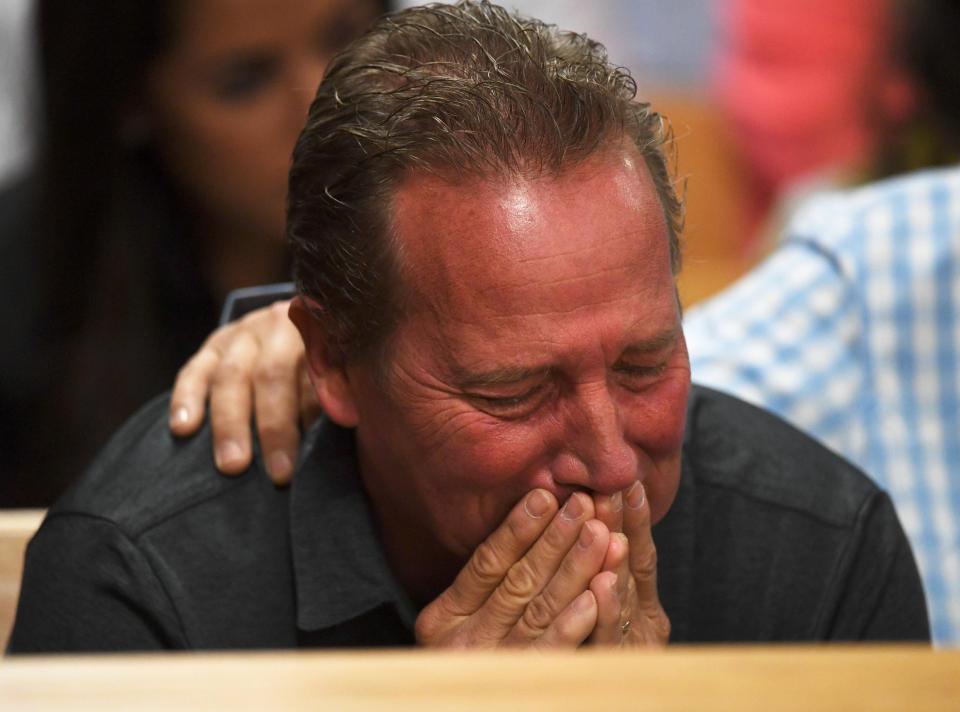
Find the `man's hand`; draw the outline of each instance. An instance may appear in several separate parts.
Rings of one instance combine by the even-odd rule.
[[[243,318],[215,331],[179,372],[171,398],[170,425],[175,435],[186,436],[196,431],[203,421],[207,396],[210,402],[210,416],[217,468],[225,474],[239,474],[249,466],[251,459],[251,415],[256,414],[257,430],[268,473],[277,485],[289,482],[298,455],[301,422],[305,428],[319,415],[319,408],[304,363],[304,347],[299,334],[287,315],[289,300],[250,313]]]
[[[588,641],[594,644],[642,646],[666,644],[670,625],[658,602],[655,573],[656,561],[649,525],[649,510],[644,500],[622,515],[616,507],[622,496],[599,498],[601,511],[585,493],[574,493],[558,514],[556,498],[542,490],[535,490],[510,512],[504,523],[478,548],[452,585],[421,612],[416,625],[417,642],[421,645],[460,648],[487,648],[507,646],[542,648],[576,647]],[[614,521],[621,519],[633,536],[612,531],[598,516]],[[638,504],[635,491],[631,489],[628,503]],[[636,556],[629,556],[630,542],[635,541]]]
[[[612,533],[603,573],[592,580],[591,589],[598,603],[598,621],[589,641],[594,644],[630,647],[661,647],[667,643],[670,633],[670,621],[660,603],[657,587],[657,556],[652,534],[649,504],[642,484],[638,481],[624,492],[611,496],[595,495],[597,517],[605,524]]]

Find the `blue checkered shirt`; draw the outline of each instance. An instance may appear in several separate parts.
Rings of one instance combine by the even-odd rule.
[[[960,646],[960,293],[960,168],[925,172],[844,193],[828,193],[812,199],[796,214],[776,251],[763,264],[722,293],[690,312],[684,321],[695,380],[763,406],[810,433],[866,471],[890,493],[914,551],[925,587],[935,643]]]

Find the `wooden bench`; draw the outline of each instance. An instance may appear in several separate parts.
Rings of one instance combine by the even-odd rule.
[[[0,510],[0,645],[5,646],[13,624],[19,593],[26,546],[43,519],[46,510],[38,509],[17,509],[13,510]]]

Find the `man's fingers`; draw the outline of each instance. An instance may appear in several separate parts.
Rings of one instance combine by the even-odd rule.
[[[227,346],[222,359],[213,376],[210,395],[210,417],[214,443],[214,451],[217,468],[225,474],[238,474],[248,467],[252,458],[250,424],[252,412],[252,373],[259,350],[256,340],[247,333],[241,332]]]
[[[268,473],[275,484],[282,485],[289,483],[296,462],[300,439],[299,421],[300,417],[300,375],[298,371],[302,363],[302,342],[297,331],[282,312],[282,320],[277,318],[277,328],[265,336],[253,373],[254,402],[261,449]]]
[[[510,631],[527,612],[528,605],[546,588],[560,568],[565,565],[567,554],[579,539],[584,523],[593,519],[594,510],[592,499],[583,493],[573,493],[542,535],[522,558],[513,565],[484,604],[477,617],[478,623],[492,630]],[[578,594],[586,588],[586,581],[575,591],[553,589],[555,594],[540,607],[541,616],[534,622],[542,624],[542,618],[549,612],[558,613]],[[532,638],[542,633],[542,626],[521,626],[515,637],[525,632]],[[588,543],[593,549],[601,548],[600,559],[606,546],[598,547],[591,537]],[[598,522],[594,522],[599,528],[606,534],[606,529]]]
[[[186,437],[196,432],[203,422],[207,395],[213,375],[222,358],[215,339],[211,336],[203,346],[179,371],[172,392],[170,402],[169,421],[172,432],[179,437]]]
[[[642,484],[638,482],[625,493],[624,522],[624,531],[629,541],[629,562],[631,591],[627,595],[628,605],[626,609],[631,621],[629,633],[623,643],[635,646],[664,646],[668,641],[671,627],[670,622],[660,602],[657,587],[657,554],[652,536],[649,505]]]
[[[624,603],[632,590],[629,585],[631,574],[629,568],[629,545],[626,535],[621,532],[612,532],[603,564],[603,571],[591,580],[590,587],[598,601],[598,616],[597,625],[588,642],[598,645],[620,645],[623,637],[621,627],[630,614],[629,609],[624,612]]]
[[[289,483],[297,460],[300,437],[298,407],[299,390],[294,377],[284,380],[281,374],[258,367],[255,373],[254,388],[254,401],[257,423],[257,429],[264,461],[268,474],[276,485],[285,485]]]
[[[502,582],[510,570],[524,555],[550,524],[557,511],[558,505],[555,497],[545,490],[537,489],[528,494],[510,513],[502,524],[482,543],[478,546],[468,563],[458,575],[454,582],[438,599],[449,614],[456,616],[468,616],[479,610]]]
[[[637,482],[625,493],[624,530],[629,542],[629,567],[636,586],[636,592],[640,603],[646,610],[647,606],[660,608],[657,588],[657,556],[651,530],[649,505],[642,483]]]
[[[528,602],[510,637],[512,641],[530,641],[542,636],[556,618],[587,588],[592,577],[599,571],[608,547],[610,532],[603,523],[596,519],[591,519],[583,524],[574,544],[567,551],[552,577],[543,589]],[[532,549],[527,558],[536,559],[536,553]]]
[[[537,639],[533,643],[533,647],[546,650],[562,648],[577,647],[587,640],[596,625],[598,610],[596,598],[590,590],[586,590],[576,597],[573,602],[557,616],[548,629]]]
[[[595,494],[593,497],[595,506],[596,518],[606,525],[610,532],[622,531],[622,516],[623,500],[621,492],[617,492],[612,495]]]
[[[611,571],[603,571],[592,578],[589,585],[589,589],[593,594],[597,602],[597,621],[589,640],[593,645],[619,646],[623,636],[622,629],[621,596],[618,584],[618,575]]]
[[[628,541],[625,535],[621,532],[611,532],[606,554],[602,566],[602,571],[610,571],[624,578],[629,575],[628,559],[629,551]]]
[[[258,432],[267,471],[276,484],[286,484],[292,475],[299,449],[300,435],[298,422],[311,423],[319,414],[319,405],[306,373],[303,343],[295,327],[288,317],[289,301],[282,301],[250,313],[238,321],[216,330],[179,373],[171,396],[170,427],[175,435],[186,436],[196,431],[203,422],[205,400],[209,399],[215,458],[218,469],[225,474],[238,474],[248,467],[252,458],[250,423],[255,408]]]

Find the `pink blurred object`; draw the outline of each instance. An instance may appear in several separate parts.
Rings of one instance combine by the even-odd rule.
[[[724,0],[721,19],[723,37],[719,47],[716,82],[721,108],[726,114],[760,200],[757,210],[765,210],[776,196],[797,180],[832,169],[857,164],[869,157],[886,129],[904,120],[913,102],[909,84],[893,55],[891,2],[880,0]]]

